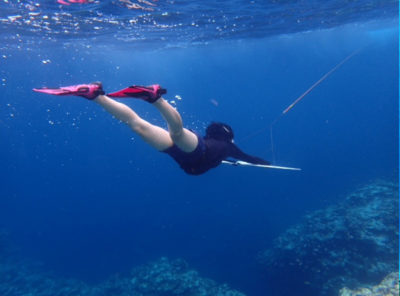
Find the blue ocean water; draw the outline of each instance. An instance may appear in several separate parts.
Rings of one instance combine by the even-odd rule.
[[[210,2],[160,1],[129,3],[140,5],[140,9],[128,9],[127,1],[99,1],[82,4],[61,5],[53,1],[2,1],[0,16],[0,121],[1,153],[0,226],[9,232],[21,258],[43,262],[43,269],[61,277],[75,278],[91,283],[99,283],[115,273],[128,274],[131,268],[164,256],[184,259],[202,275],[251,295],[268,295],[268,287],[256,258],[258,253],[271,246],[272,240],[307,213],[334,204],[360,184],[377,179],[398,182],[398,43],[398,1],[324,1],[323,6],[317,1],[224,1]],[[151,149],[126,127],[93,103],[77,97],[54,97],[32,92],[33,87],[68,85],[101,80],[107,92],[133,84],[144,85],[158,83],[168,89],[167,99],[175,101],[186,126],[202,133],[209,122],[215,120],[229,123],[235,131],[236,143],[248,153],[272,160],[278,165],[301,167],[301,172],[222,166],[196,177],[187,175],[168,157]],[[358,52],[284,116],[278,117],[284,109],[327,72],[352,52]],[[127,99],[123,101],[150,122],[166,127],[160,115],[151,106],[140,101]],[[274,153],[271,147],[269,126],[279,118],[273,129]]]

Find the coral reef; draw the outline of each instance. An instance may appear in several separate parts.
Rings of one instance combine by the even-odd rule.
[[[162,257],[159,261],[133,269],[131,277],[114,277],[103,283],[95,286],[92,286],[77,280],[70,280],[58,278],[41,272],[39,267],[20,262],[6,263],[0,262],[0,296],[15,296],[19,295],[30,296],[144,296],[198,296],[202,295],[213,296],[244,296],[244,294],[231,289],[226,285],[219,285],[215,282],[209,279],[201,278],[196,271],[189,269],[187,263],[181,259],[171,260]]]
[[[393,272],[386,277],[379,285],[374,286],[370,288],[360,288],[356,290],[352,290],[347,288],[344,288],[340,290],[339,296],[399,296],[399,272]]]
[[[28,296],[46,296],[93,295],[91,294],[92,288],[80,281],[74,280],[59,279],[47,274],[41,272],[40,267],[30,263],[26,263],[18,261],[9,260],[7,263],[3,262],[0,263],[0,295],[5,296],[17,296],[21,295]]]
[[[300,290],[305,295],[336,295],[343,286],[354,288],[369,283],[376,284],[390,272],[398,271],[398,244],[399,238],[398,219],[398,185],[382,181],[376,181],[365,186],[348,195],[344,201],[338,204],[305,216],[301,223],[290,228],[276,239],[272,248],[263,252],[259,257],[274,292],[280,295],[294,295]]]
[[[213,281],[209,279],[205,279],[200,277],[197,272],[188,268],[187,263],[180,259],[171,261],[164,257],[156,262],[140,268],[134,271],[131,282],[134,286],[136,291],[140,292],[140,295],[187,295],[198,296],[202,295],[229,296],[245,296],[242,293],[232,290],[226,285],[218,285]]]

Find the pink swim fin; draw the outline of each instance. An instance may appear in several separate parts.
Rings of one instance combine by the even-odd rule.
[[[162,88],[161,87],[160,85],[156,84],[155,85],[147,86],[140,86],[134,85],[118,91],[116,92],[107,94],[107,96],[121,98],[125,98],[129,97],[138,98],[144,100],[148,102],[153,103],[158,100],[161,96],[167,92],[167,90]]]
[[[105,94],[102,88],[102,84],[99,82],[88,84],[83,84],[70,86],[66,86],[57,88],[46,88],[48,87],[40,88],[34,88],[33,91],[48,94],[60,96],[69,96],[67,95],[76,96],[80,96],[91,100],[95,98],[99,95]]]

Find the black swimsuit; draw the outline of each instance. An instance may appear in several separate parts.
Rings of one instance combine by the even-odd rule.
[[[163,151],[172,157],[186,173],[193,175],[199,175],[204,173],[210,169],[216,167],[224,160],[231,158],[244,161],[255,164],[270,164],[269,162],[257,157],[245,154],[235,144],[210,138],[204,138],[196,134],[198,138],[198,144],[195,150],[189,153],[183,151],[177,146],[175,144]]]

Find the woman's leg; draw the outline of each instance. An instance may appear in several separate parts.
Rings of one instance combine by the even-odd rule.
[[[127,106],[123,104],[111,99],[104,95],[98,95],[93,101],[100,105],[107,111],[118,119],[125,123],[135,132],[146,142],[157,150],[162,151],[172,146],[174,142],[168,132],[160,127],[153,125],[139,117],[134,111]]]
[[[163,117],[167,121],[170,136],[175,144],[182,150],[185,152],[191,152],[195,150],[198,144],[198,140],[197,135],[185,128],[183,128],[182,118],[176,109],[171,106],[167,101],[161,97],[152,104],[159,110]]]

